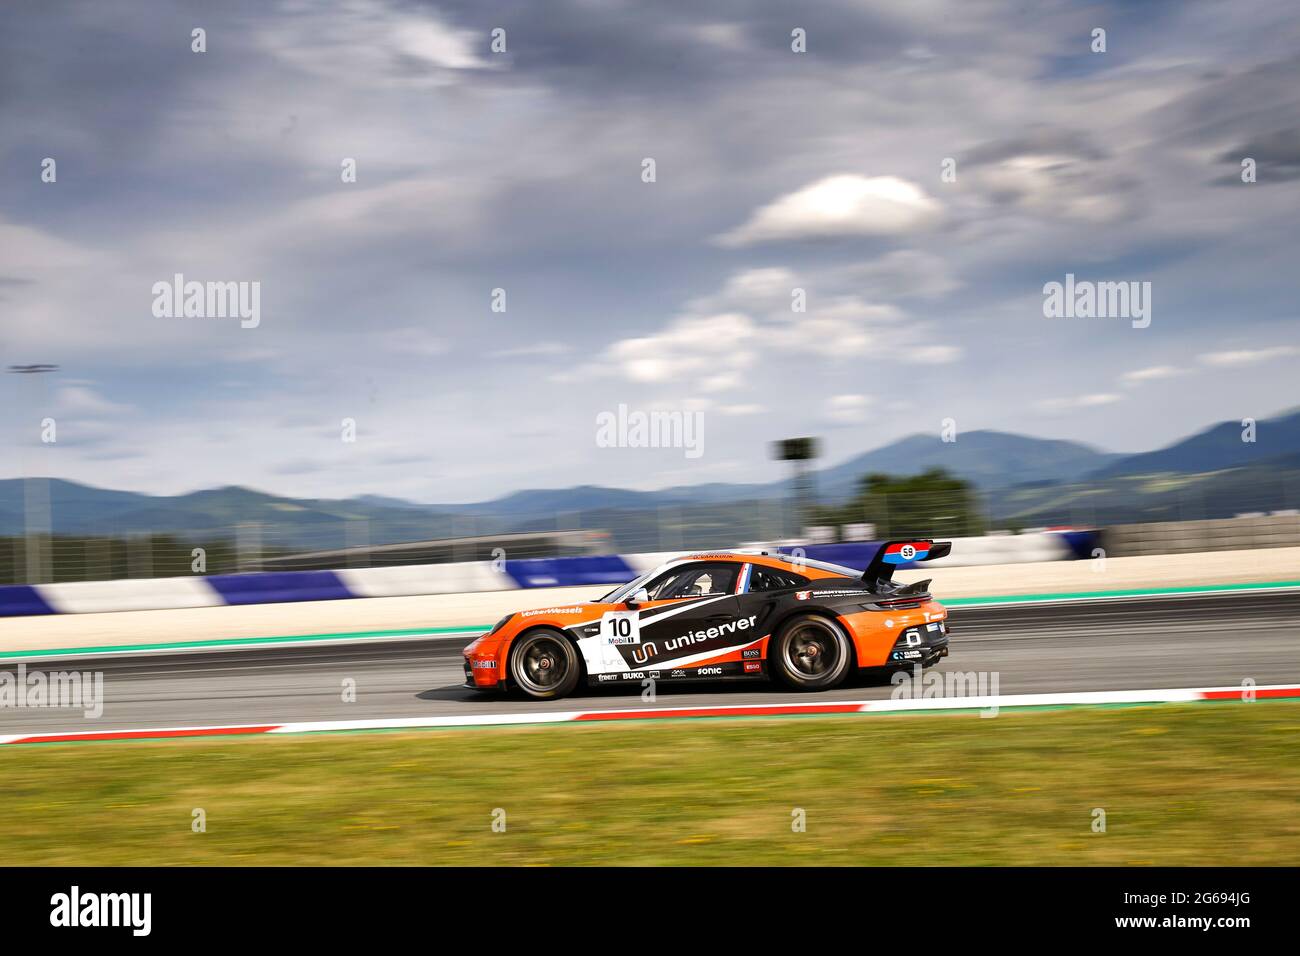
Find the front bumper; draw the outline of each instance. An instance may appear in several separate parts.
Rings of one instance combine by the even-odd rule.
[[[486,690],[498,689],[504,685],[503,665],[500,639],[496,632],[500,629],[500,624],[492,630],[482,635],[463,648],[463,669],[465,678],[463,686],[473,689]]]
[[[495,659],[466,654],[463,661],[463,667],[465,678],[463,686],[468,688],[482,690],[492,690],[502,688],[503,680],[498,663]]]

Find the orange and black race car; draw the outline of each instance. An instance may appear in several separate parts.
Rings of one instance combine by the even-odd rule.
[[[590,686],[639,680],[741,680],[774,677],[799,690],[825,690],[841,684],[852,670],[928,666],[948,654],[947,610],[928,594],[929,580],[903,586],[892,580],[893,569],[902,564],[944,557],[952,544],[921,539],[884,542],[864,571],[778,553],[740,551],[689,555],[667,562],[594,601],[513,613],[464,649],[466,686],[482,690],[517,689],[538,700],[563,697],[585,679]]]

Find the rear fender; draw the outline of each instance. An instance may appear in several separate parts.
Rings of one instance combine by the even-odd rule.
[[[764,650],[764,660],[770,662],[770,654],[777,635],[782,627],[793,618],[810,614],[825,618],[837,624],[845,633],[849,640],[851,655],[850,666],[856,668],[859,660],[857,642],[853,629],[842,614],[823,605],[812,604],[807,606],[794,606],[773,617],[773,623],[767,634]]]

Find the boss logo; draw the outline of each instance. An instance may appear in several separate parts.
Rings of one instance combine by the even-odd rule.
[[[742,651],[742,658],[756,659],[761,656],[761,651],[757,648],[752,648],[750,649],[746,649]]]

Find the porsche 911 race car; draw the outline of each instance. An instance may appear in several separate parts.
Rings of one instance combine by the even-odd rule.
[[[778,553],[737,551],[696,554],[674,559],[593,601],[512,613],[463,649],[466,686],[481,690],[517,689],[538,700],[565,697],[583,680],[593,686],[634,681],[759,680],[773,677],[799,690],[825,690],[841,684],[852,670],[928,666],[948,654],[948,611],[930,597],[928,580],[905,586],[892,581],[893,570],[901,564],[944,557],[951,551],[951,542],[910,540],[884,542],[862,574],[850,568]]]

